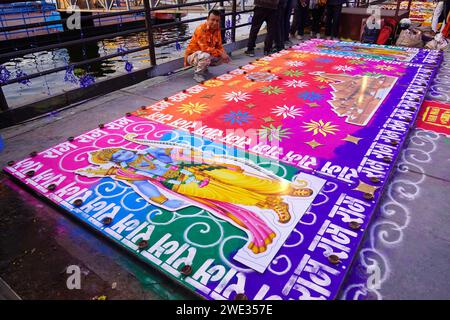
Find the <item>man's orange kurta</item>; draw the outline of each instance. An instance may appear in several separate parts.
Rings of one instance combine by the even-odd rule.
[[[224,49],[222,45],[222,40],[221,36],[220,27],[213,31],[209,28],[206,22],[197,27],[187,48],[185,52],[184,61],[184,65],[188,67],[187,58],[188,56],[197,51],[207,52],[208,53],[215,57],[220,57],[220,56]]]

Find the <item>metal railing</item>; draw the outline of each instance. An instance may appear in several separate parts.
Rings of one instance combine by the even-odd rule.
[[[85,44],[141,32],[146,32],[148,44],[136,48],[120,50],[116,53],[109,54],[94,58],[88,59],[78,62],[71,63],[67,65],[45,70],[30,74],[9,79],[0,83],[0,119],[8,112],[10,119],[15,117],[10,114],[22,107],[10,108],[3,92],[2,87],[8,85],[25,81],[35,78],[81,66],[85,66],[90,64],[141,51],[147,50],[150,57],[150,63],[148,67],[151,69],[157,65],[156,48],[188,40],[191,37],[184,37],[166,41],[159,42],[155,42],[154,36],[153,32],[155,28],[162,29],[181,25],[192,22],[206,20],[206,13],[204,17],[183,20],[180,18],[173,21],[155,25],[152,20],[151,14],[160,10],[164,10],[180,8],[187,8],[193,6],[215,4],[219,4],[221,13],[221,26],[222,34],[229,31],[229,39],[234,43],[236,39],[236,29],[242,27],[250,25],[250,22],[236,25],[238,15],[252,12],[254,7],[247,9],[243,0],[238,12],[237,0],[231,0],[227,1],[219,0],[214,0],[200,1],[181,4],[168,5],[156,7],[151,7],[150,0],[144,0],[144,7],[141,9],[84,16],[80,18],[81,23],[91,21],[95,19],[127,15],[144,14],[145,27],[137,27],[117,32],[113,32],[94,36],[84,37],[82,31],[79,39],[64,41],[52,44],[46,45],[8,52],[0,54],[0,61],[7,61],[22,57],[25,55],[60,48],[64,48],[83,45]],[[44,27],[50,25],[61,24],[65,25],[70,18],[66,18],[58,20],[32,23],[19,26],[10,26],[0,28],[0,33],[5,32],[9,32],[34,27]],[[231,12],[225,12],[224,5],[225,1],[231,3]],[[231,25],[225,26],[225,17],[231,17]],[[59,108],[55,107],[52,111]],[[21,120],[24,120],[22,115]]]

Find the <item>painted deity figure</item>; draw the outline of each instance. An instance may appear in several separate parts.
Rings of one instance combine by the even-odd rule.
[[[199,161],[192,161],[192,149],[160,148],[151,147],[144,150],[131,150],[123,148],[107,148],[89,152],[89,162],[99,166],[83,168],[77,171],[78,174],[90,177],[110,177],[116,180],[124,182],[130,186],[149,202],[169,210],[176,210],[193,204],[205,207],[214,214],[232,221],[250,232],[252,238],[249,248],[256,254],[265,251],[276,235],[264,221],[255,213],[244,207],[249,206],[271,210],[276,214],[279,223],[286,224],[291,218],[288,204],[283,200],[283,196],[308,197],[314,193],[312,189],[295,187],[288,180],[276,179],[247,172],[239,165],[220,162],[202,157]]]
[[[321,73],[313,73],[330,80],[329,84],[333,89],[333,99],[328,101],[332,106],[335,113],[342,117],[346,117],[346,122],[357,125],[364,126],[368,123],[395,83],[398,78],[384,75],[374,76],[353,75],[341,74],[332,74],[320,72]]]

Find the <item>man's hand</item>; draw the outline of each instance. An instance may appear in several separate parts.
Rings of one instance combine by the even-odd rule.
[[[222,61],[226,63],[229,63],[231,60],[227,53],[224,51],[222,51],[221,56]]]

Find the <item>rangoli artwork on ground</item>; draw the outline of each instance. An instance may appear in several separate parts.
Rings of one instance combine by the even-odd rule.
[[[207,299],[335,299],[337,294],[376,207],[402,145],[419,111],[420,106],[435,70],[425,65],[295,50],[285,50],[180,92],[86,133],[17,162],[11,162],[3,169],[21,183],[158,270]]]

